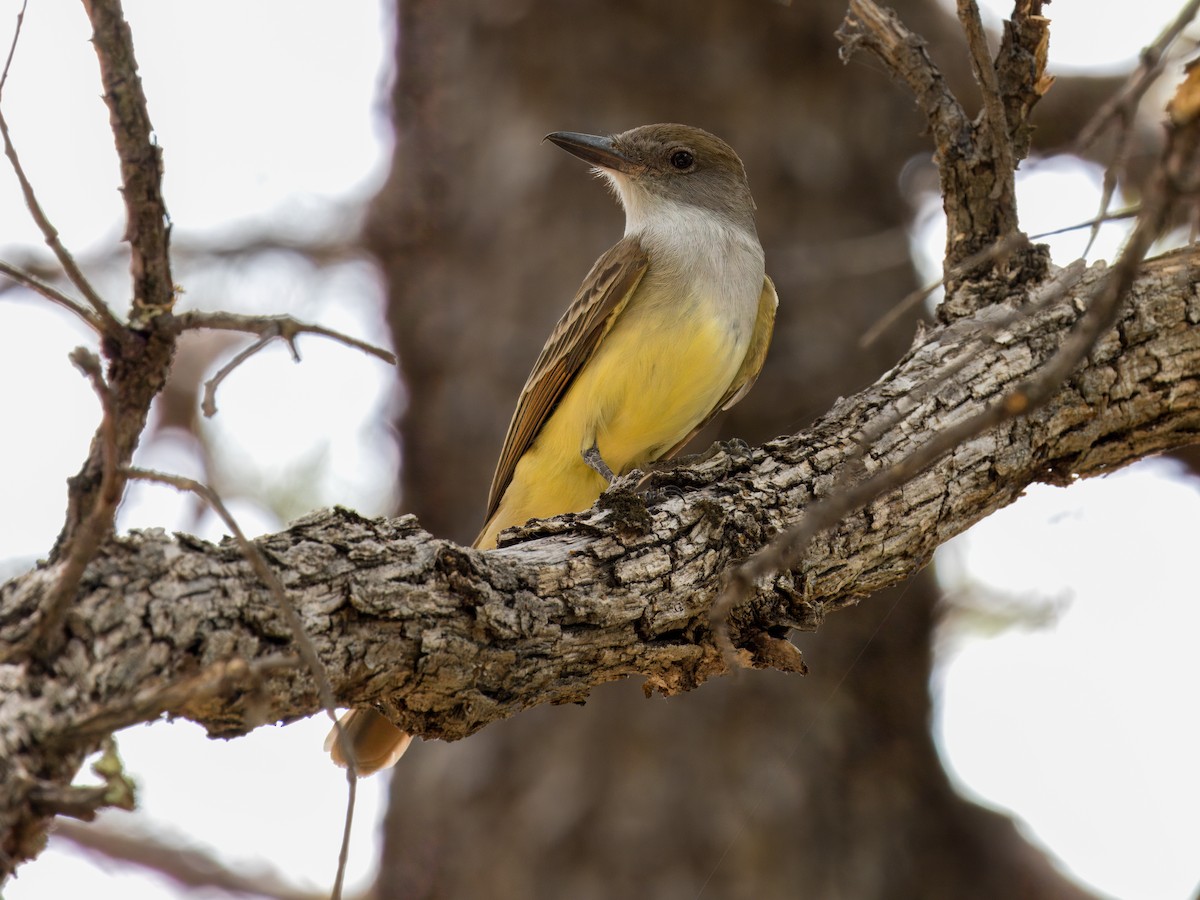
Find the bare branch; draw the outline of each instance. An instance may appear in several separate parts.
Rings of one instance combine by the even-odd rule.
[[[62,631],[63,620],[76,593],[85,568],[104,539],[111,531],[113,519],[124,488],[124,479],[118,474],[114,402],[109,385],[105,382],[99,359],[88,348],[78,347],[70,354],[70,360],[89,381],[101,404],[102,416],[98,436],[99,450],[102,467],[96,502],[67,553],[58,583],[48,596],[42,611],[42,616],[29,649],[39,660],[46,661],[58,650],[64,638]]]
[[[906,415],[870,446],[856,468],[880,471],[1006,396],[1035,370],[1044,347],[1060,345],[1107,275],[1095,266],[1064,301],[1018,318],[981,351],[965,354],[989,322],[1012,313],[998,306],[936,329],[872,388],[840,402],[808,431],[744,453],[718,452],[688,467],[653,474],[654,485],[678,490],[637,519],[610,508],[538,522],[506,533],[507,546],[484,554],[422,533],[412,518],[366,520],[342,509],[315,514],[255,543],[269,556],[344,705],[374,705],[410,732],[453,740],[535,704],[583,699],[593,686],[641,672],[651,687],[674,694],[728,670],[707,621],[725,571],[800,520],[861,455],[860,436],[898,409]],[[797,664],[771,637],[789,627],[815,628],[829,612],[912,575],[942,542],[1020,495],[1028,483],[1096,474],[1150,453],[1195,441],[1200,434],[1200,328],[1200,252],[1190,249],[1146,266],[1121,320],[1047,405],[957,447],[908,483],[820,533],[796,568],[756,582],[754,596],[731,613],[731,640],[759,665]],[[25,771],[51,771],[66,783],[95,736],[75,728],[157,687],[180,682],[233,655],[249,660],[275,657],[294,632],[240,548],[151,532],[111,540],[95,557],[74,601],[72,642],[33,679],[21,665],[0,665],[0,759],[19,760]],[[168,712],[193,718],[221,737],[244,733],[260,715],[282,722],[320,709],[307,665],[272,671],[260,692],[227,691],[181,701]],[[0,648],[23,640],[63,566],[52,562],[0,588]],[[45,827],[23,802],[29,787],[18,780],[0,804],[0,850],[15,862],[37,850],[27,837]],[[966,356],[970,359],[951,383],[942,376]]]
[[[6,82],[19,40],[20,35],[28,2],[28,0],[23,0],[21,8],[18,13],[16,19],[16,23],[13,36],[3,69],[2,73],[0,73],[0,95],[2,95],[4,86]]]
[[[165,840],[157,830],[152,831],[143,827],[118,827],[106,824],[83,825],[61,820],[55,826],[52,839],[56,842],[66,842],[90,854],[139,867],[166,877],[179,886],[188,889],[214,889],[236,896],[268,898],[272,900],[323,900],[324,895],[305,892],[288,884],[281,874],[257,862],[254,874],[244,874],[228,867],[212,856],[195,848]]]
[[[1099,234],[1099,224],[1106,215],[1118,185],[1124,175],[1138,109],[1145,94],[1161,74],[1167,60],[1169,51],[1179,36],[1200,11],[1200,0],[1189,0],[1173,21],[1164,29],[1153,43],[1142,50],[1138,67],[1128,78],[1122,88],[1100,107],[1074,141],[1074,152],[1080,156],[1111,126],[1117,126],[1117,137],[1111,163],[1105,168],[1097,222],[1093,226],[1085,253],[1089,251]]]
[[[365,253],[350,237],[337,233],[308,237],[295,237],[269,229],[225,236],[223,240],[211,239],[198,235],[172,235],[171,256],[176,263],[195,265],[222,264],[230,262],[244,262],[268,255],[286,255],[319,269],[361,260]],[[77,259],[85,270],[110,269],[122,264],[128,252],[117,244],[93,248],[87,255]],[[51,255],[27,252],[17,266],[27,273],[45,281],[54,280],[62,271]],[[349,226],[339,221],[333,227],[336,232]]]
[[[1006,114],[997,75],[984,31],[978,6],[975,0],[957,0],[957,13],[965,34],[974,76],[981,89],[985,127],[984,132],[995,162],[998,177],[1004,178],[1007,190],[1012,193],[1015,167]],[[1007,235],[1001,234],[998,238],[1003,239]]]
[[[1138,67],[1129,77],[1122,88],[1097,110],[1091,119],[1080,132],[1075,142],[1076,153],[1081,155],[1083,150],[1091,145],[1111,125],[1118,123],[1127,128],[1134,118],[1141,101],[1155,80],[1161,73],[1166,62],[1168,53],[1174,42],[1200,11],[1200,0],[1188,0],[1177,16],[1159,35],[1154,42],[1142,50]]]
[[[1114,212],[1109,212],[1069,226],[1060,227],[1029,236],[1029,240],[1037,240],[1086,228],[1094,228],[1109,222],[1136,219],[1141,210],[1140,205],[1130,207]]]
[[[874,54],[892,75],[911,89],[932,131],[947,223],[945,269],[956,273],[963,262],[1019,230],[1014,185],[1015,153],[1012,130],[1025,134],[1028,113],[1047,85],[1038,66],[1044,63],[1044,48],[1026,48],[1025,42],[1038,42],[1045,26],[1034,13],[1037,0],[1023,0],[1014,15],[1021,19],[1007,34],[1000,58],[1005,65],[1003,86],[990,59],[974,0],[960,0],[959,7],[972,51],[973,66],[984,94],[985,115],[980,125],[971,122],[926,51],[924,41],[904,26],[893,11],[881,8],[872,0],[850,0],[848,13],[837,33],[845,60],[861,48]],[[958,291],[962,279],[949,278],[947,300],[937,309],[940,321],[970,314],[986,304],[1002,299],[1014,274],[1023,270],[1024,281],[1044,276],[1049,262],[1045,249],[1031,245],[1005,259],[1006,271],[994,279],[977,278],[970,291]],[[1018,69],[1033,83],[1023,83],[1013,72]],[[1006,105],[1020,121],[1007,121]],[[1032,59],[1032,66],[1019,66],[1017,60]]]
[[[175,319],[179,331],[198,329],[225,330],[254,334],[264,338],[281,337],[293,346],[296,337],[302,334],[311,334],[331,339],[374,356],[394,366],[397,361],[395,355],[388,350],[326,327],[302,322],[288,315],[268,316],[251,316],[225,312],[188,311],[177,315]]]
[[[162,171],[162,154],[155,138],[135,58],[131,32],[119,0],[82,0],[93,27],[92,41],[100,66],[105,101],[110,111],[110,121],[121,166],[122,191],[127,213],[125,238],[130,244],[133,297],[130,321],[136,327],[143,327],[148,319],[173,307],[175,293],[170,266],[169,241],[170,233],[169,218],[161,191]]]
[[[937,146],[949,146],[969,140],[970,120],[928,54],[924,40],[906,28],[892,10],[883,8],[871,0],[850,0],[848,15],[836,33],[842,45],[841,58],[845,63],[860,49],[867,49],[876,55],[893,75],[909,87],[930,124]]]
[[[11,139],[6,119],[0,109],[0,135],[3,139],[6,154],[17,177],[28,208],[34,221],[69,279],[85,298],[94,311],[97,319],[102,323],[105,335],[119,340],[125,332],[122,326],[79,268],[73,257],[60,240],[58,233],[44,212],[27,177]]]
[[[942,455],[1006,421],[1029,413],[1047,403],[1105,332],[1112,328],[1150,246],[1166,226],[1175,203],[1200,187],[1200,68],[1193,66],[1169,107],[1173,119],[1167,147],[1143,205],[1137,224],[1118,261],[1091,298],[1086,309],[1054,355],[1032,375],[1017,384],[1010,392],[983,410],[940,431],[907,456],[849,488],[837,491],[809,507],[801,520],[735,572],[721,607],[732,608],[749,597],[754,581],[773,572],[794,567],[816,534],[838,522],[845,515],[890,491],[898,489]]]
[[[1048,19],[1041,15],[1044,0],[1016,0],[1011,17],[1005,21],[1001,47],[994,63],[1007,126],[1007,134],[1012,146],[1011,162],[1028,156],[1033,132],[1031,113],[1056,80],[1046,72],[1050,36]]]
[[[25,173],[10,137],[6,119],[0,110],[0,133],[3,137],[6,153],[20,184],[28,207],[33,218],[66,274],[84,296],[95,311],[95,315],[86,315],[73,302],[47,285],[5,266],[0,270],[16,281],[25,284],[53,301],[65,306],[87,321],[90,326],[106,333],[115,338],[123,334],[122,327],[88,281],[58,237],[57,231],[48,220]],[[0,79],[0,95],[6,82],[20,36],[27,4],[25,0],[17,16],[13,37]]]
[[[297,257],[316,267],[332,266],[365,258],[365,250],[353,239],[351,227],[339,222],[334,228],[334,234],[323,234],[310,237],[296,237],[273,230],[236,233],[210,239],[201,235],[184,236],[172,244],[173,257],[179,262],[218,262],[239,260],[275,254]]]
[[[213,417],[216,413],[215,392],[224,379],[249,358],[264,348],[273,340],[273,336],[265,336],[239,352],[212,377],[205,382],[203,398],[201,408],[206,417]],[[299,361],[294,345],[290,345],[294,361]]]
[[[119,0],[83,0],[93,26],[92,42],[99,62],[116,147],[121,163],[122,192],[127,214],[126,238],[130,241],[133,302],[129,329],[117,327],[101,345],[109,361],[108,382],[113,400],[116,466],[130,462],[145,426],[152,401],[165,384],[175,346],[175,334],[158,322],[160,312],[169,311],[175,295],[170,275],[169,228],[161,191],[162,160],[160,151],[154,140],[136,64],[130,30],[123,17]],[[84,553],[112,531],[114,506],[110,508],[103,494],[105,462],[101,451],[102,437],[98,434],[80,471],[70,479],[66,521],[50,557],[55,560]]]
[[[273,339],[280,338],[286,341],[295,361],[301,360],[295,342],[300,334],[311,334],[328,338],[362,351],[393,365],[397,362],[395,355],[389,351],[332,329],[299,321],[290,316],[251,316],[222,312],[188,311],[174,318],[177,331],[204,329],[234,331],[259,335],[261,339],[240,352],[206,383],[202,405],[203,413],[209,417],[216,413],[215,391],[224,379],[246,360],[269,344]]]
[[[103,334],[103,325],[95,314],[51,285],[20,269],[0,260],[0,272],[17,284],[24,286],[73,313],[99,334]]]

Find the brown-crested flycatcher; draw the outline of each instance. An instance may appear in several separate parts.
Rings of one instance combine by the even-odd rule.
[[[752,386],[763,365],[774,324],[777,295],[764,270],[764,255],[753,222],[754,205],[742,161],[724,141],[700,129],[672,123],[643,126],[609,137],[557,131],[546,138],[589,164],[611,184],[626,213],[625,237],[599,258],[545,345],[519,397],[492,483],[485,525],[474,546],[494,548],[500,531],[531,519],[587,510],[615,477],[676,454],[714,415],[738,402]],[[341,719],[361,776],[393,764],[407,748],[410,738],[375,710],[358,709]],[[336,762],[345,763],[334,732],[326,743]]]

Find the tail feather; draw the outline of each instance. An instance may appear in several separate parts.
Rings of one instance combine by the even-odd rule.
[[[339,740],[339,728],[335,727],[326,738],[324,749],[329,752],[334,763],[342,767],[347,767],[346,749],[353,759],[357,776],[366,776],[393,765],[401,758],[411,742],[412,736],[398,728],[373,708],[350,709],[339,721],[343,739]]]

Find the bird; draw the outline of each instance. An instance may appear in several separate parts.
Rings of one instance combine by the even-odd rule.
[[[587,163],[608,183],[626,213],[624,237],[598,259],[546,342],[518,398],[491,485],[483,528],[473,546],[491,550],[504,529],[535,519],[588,509],[615,478],[677,454],[714,416],[742,400],[763,368],[774,325],[778,300],[754,223],[755,206],[742,160],[726,142],[701,128],[678,124],[653,124],[606,136],[555,131],[544,138]],[[373,708],[352,709],[341,721],[357,773],[363,775],[394,764],[408,747],[410,737]],[[337,763],[347,764],[335,729],[325,744]]]

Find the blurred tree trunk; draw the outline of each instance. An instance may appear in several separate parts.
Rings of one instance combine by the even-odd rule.
[[[841,66],[833,36],[845,10],[841,0],[796,3],[636,0],[605,4],[572,0],[399,0],[394,169],[374,203],[366,235],[389,279],[391,322],[409,393],[402,421],[404,503],[431,531],[468,542],[479,528],[491,473],[518,391],[542,343],[596,256],[620,237],[623,217],[614,202],[577,161],[538,143],[549,130],[611,132],[662,120],[700,125],[726,138],[743,156],[757,201],[759,230],[782,303],[772,352],[756,389],[720,426],[722,434],[757,442],[801,426],[837,398],[870,382],[908,348],[912,318],[865,352],[856,344],[862,333],[915,284],[905,228],[913,212],[898,182],[903,169],[921,171],[931,151],[910,98],[868,66]],[[706,897],[935,898],[1084,897],[1002,817],[966,802],[951,790],[930,735],[929,673],[936,600],[933,578],[925,575],[897,594],[876,596],[803,641],[813,674],[804,679],[754,671],[670,701],[645,701],[635,683],[598,690],[585,709],[537,709],[456,745],[416,747],[394,773],[379,897],[515,898]],[[928,39],[953,82],[969,78],[957,25],[931,0],[895,3],[905,20]],[[1045,118],[1066,130],[1086,108],[1074,93],[1108,86],[1079,80],[1068,108]]]

